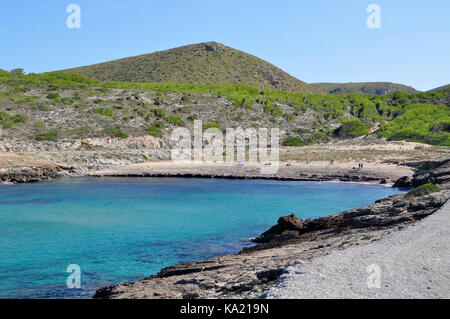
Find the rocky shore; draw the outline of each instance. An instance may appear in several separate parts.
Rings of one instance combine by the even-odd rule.
[[[28,156],[9,153],[10,154],[0,154],[0,182],[7,183],[16,183],[35,182],[44,181],[65,176],[73,175],[75,172],[75,168],[45,160],[43,160]]]
[[[255,239],[258,245],[243,250],[236,255],[215,257],[202,261],[184,263],[164,268],[157,274],[137,282],[116,285],[99,289],[93,298],[257,298],[264,297],[267,291],[296,260],[306,260],[326,254],[330,251],[344,249],[348,247],[368,244],[377,241],[396,230],[403,228],[433,213],[441,207],[450,196],[450,160],[428,163],[428,170],[420,171],[411,177],[397,179],[397,186],[409,185],[419,187],[414,191],[382,199],[371,205],[350,210],[323,218],[302,221],[293,215],[281,217],[276,225]],[[437,189],[428,190],[426,183],[438,185]]]

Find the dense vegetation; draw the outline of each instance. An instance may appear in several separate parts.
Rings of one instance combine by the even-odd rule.
[[[399,91],[400,92],[408,94],[414,94],[419,92],[413,88],[405,85],[387,82],[359,82],[355,83],[312,83],[311,85],[320,89],[330,94],[348,94],[352,93],[361,94],[380,95],[384,95]]]
[[[378,133],[380,136],[385,137],[391,140],[404,140],[429,143],[430,144],[450,146],[450,110],[449,106],[443,105],[419,104],[413,104],[405,107],[404,112],[396,117],[391,121],[382,125]]]
[[[234,84],[218,86],[206,84],[154,83],[141,83],[110,81],[102,82],[74,74],[59,72],[23,75],[0,70],[0,125],[5,129],[12,129],[17,125],[22,125],[28,121],[32,110],[44,112],[49,111],[55,106],[70,107],[80,114],[87,112],[99,117],[89,117],[92,126],[103,125],[105,135],[124,137],[134,133],[129,130],[125,133],[119,128],[108,129],[108,125],[135,121],[139,117],[149,123],[144,130],[155,136],[162,136],[165,125],[183,126],[197,118],[190,110],[198,101],[199,96],[204,100],[218,101],[223,98],[230,102],[231,108],[216,110],[220,114],[233,117],[234,125],[241,123],[245,119],[257,123],[267,119],[276,126],[282,123],[288,127],[290,132],[283,144],[298,146],[330,140],[333,136],[339,138],[346,138],[366,135],[371,130],[380,136],[392,140],[405,140],[450,146],[450,90],[434,92],[407,94],[397,92],[384,96],[378,96],[351,94],[345,95],[339,94],[319,95],[258,89],[244,84]],[[39,140],[54,140],[63,136],[87,136],[94,132],[85,123],[70,130],[70,135],[62,135],[45,127],[42,123],[37,123],[32,137]],[[306,131],[301,127],[294,127],[295,119],[312,116],[313,120],[311,124],[314,130]],[[126,98],[118,97],[112,102],[101,97],[103,93],[113,95],[117,90],[128,95]],[[175,110],[168,101],[168,95],[174,93],[181,94]],[[152,106],[140,98],[140,92],[149,92],[153,98]],[[221,128],[221,124],[208,120],[205,126]],[[36,90],[43,90],[44,94],[33,95]]]
[[[368,126],[363,123],[362,123],[360,119],[351,119],[344,121],[344,122],[341,127],[340,127],[334,132],[336,136],[343,137],[356,137],[363,136],[368,134],[370,130]]]
[[[309,85],[293,77],[271,64],[256,57],[215,42],[202,43],[184,46],[168,50],[87,66],[66,70],[71,73],[76,73],[94,79],[105,81],[155,82],[171,82],[222,85],[238,83],[245,84],[261,89],[281,90],[295,92],[324,93],[319,89]]]

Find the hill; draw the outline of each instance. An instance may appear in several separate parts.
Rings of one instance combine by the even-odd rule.
[[[354,83],[312,83],[311,85],[324,91],[330,94],[345,94],[354,93],[359,94],[382,95],[386,95],[398,91],[408,94],[412,94],[420,92],[409,86],[387,82],[356,82]]]
[[[308,85],[271,64],[259,58],[216,42],[208,42],[178,47],[173,49],[151,53],[93,65],[64,70],[66,72],[78,74],[101,81],[157,82],[169,82],[216,85],[225,85],[238,83],[255,87],[259,89],[265,89],[319,94],[323,93],[321,89]]]
[[[436,92],[444,90],[450,90],[450,84],[446,84],[448,85],[445,85],[432,89],[426,92]]]

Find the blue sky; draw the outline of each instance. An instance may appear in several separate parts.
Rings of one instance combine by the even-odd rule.
[[[8,70],[18,67],[24,68],[26,72],[43,72],[96,63],[170,48],[187,44],[210,41],[216,41],[257,56],[270,62],[306,82],[335,82],[388,81],[410,85],[420,90],[427,90],[450,82],[450,1],[446,0],[339,0],[291,1],[239,0],[186,0],[182,1],[124,0],[16,0],[3,2],[0,6],[0,68]],[[66,27],[66,7],[73,2],[81,7],[81,29],[70,29]],[[381,29],[370,29],[366,27],[367,6],[374,3],[381,7]]]

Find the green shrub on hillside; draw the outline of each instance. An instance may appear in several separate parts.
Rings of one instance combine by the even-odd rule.
[[[112,137],[126,138],[129,136],[118,128],[106,128],[104,131],[106,135]]]
[[[168,116],[167,116],[166,120],[170,123],[176,126],[184,126],[184,121],[180,116],[170,115]]]
[[[27,117],[26,116],[21,114],[9,115],[8,113],[4,112],[0,112],[0,126],[5,129],[7,129],[11,128],[16,124],[23,123],[27,121]]]
[[[3,129],[7,129],[12,128],[12,127],[14,124],[14,123],[8,120],[0,120],[0,125]]]
[[[44,132],[37,133],[33,135],[33,138],[38,141],[56,141],[58,138],[58,132],[56,129],[52,129],[54,130],[51,130]]]
[[[22,68],[16,68],[12,70],[11,69],[10,74],[15,77],[20,76],[25,74],[24,71],[24,69]]]
[[[163,128],[165,127],[165,123],[162,121],[155,121],[153,125],[158,128]]]
[[[4,112],[0,112],[0,120],[6,120],[10,118],[10,115],[8,113]]]
[[[436,192],[440,191],[440,189],[437,185],[430,183],[429,183],[419,186],[408,192],[406,196],[408,197],[412,197],[423,196]]]
[[[363,123],[358,119],[350,119],[337,129],[335,131],[335,135],[339,136],[340,137],[357,137],[361,136],[366,135],[370,132],[370,129]]]
[[[99,114],[105,116],[111,116],[115,113],[110,109],[108,108],[104,108],[100,107],[93,110],[93,112],[97,114]]]
[[[25,115],[19,114],[18,114],[11,116],[10,119],[12,121],[15,123],[23,123],[27,121],[27,117]]]
[[[164,104],[164,100],[158,97],[159,98],[157,98],[153,101],[154,105],[158,105],[157,106]]]
[[[153,112],[156,117],[163,118],[165,117],[165,112],[161,109],[154,109]]]
[[[219,130],[222,130],[221,126],[218,124],[214,122],[208,122],[210,123],[206,123],[202,125],[202,130],[204,131],[210,128],[215,128]]]
[[[31,103],[35,101],[38,97],[36,96],[27,96],[29,97],[25,97],[15,102],[18,104],[22,104]]]
[[[268,114],[270,114],[275,117],[278,117],[282,115],[283,113],[281,109],[278,105],[275,105],[271,103],[270,103],[264,106],[264,112]]]
[[[146,129],[151,135],[157,137],[161,137],[162,135],[161,131],[160,130],[160,125],[159,127],[156,123]]]
[[[57,93],[51,93],[47,95],[47,98],[50,99],[55,99],[59,97],[59,94]]]
[[[66,98],[61,98],[60,101],[61,103],[66,105],[70,105],[74,103],[74,98],[64,97]]]
[[[286,139],[285,137],[282,143],[285,146],[305,146],[309,144],[301,139],[302,138],[296,137],[287,137]]]
[[[188,103],[192,103],[192,101],[188,94],[183,94],[183,97],[182,95],[181,100],[182,102],[187,104]]]
[[[379,136],[387,138],[389,140],[404,140],[416,142],[422,142],[432,144],[450,146],[450,107],[443,105],[417,104],[405,106],[405,112],[388,123],[383,124],[378,132]]]

